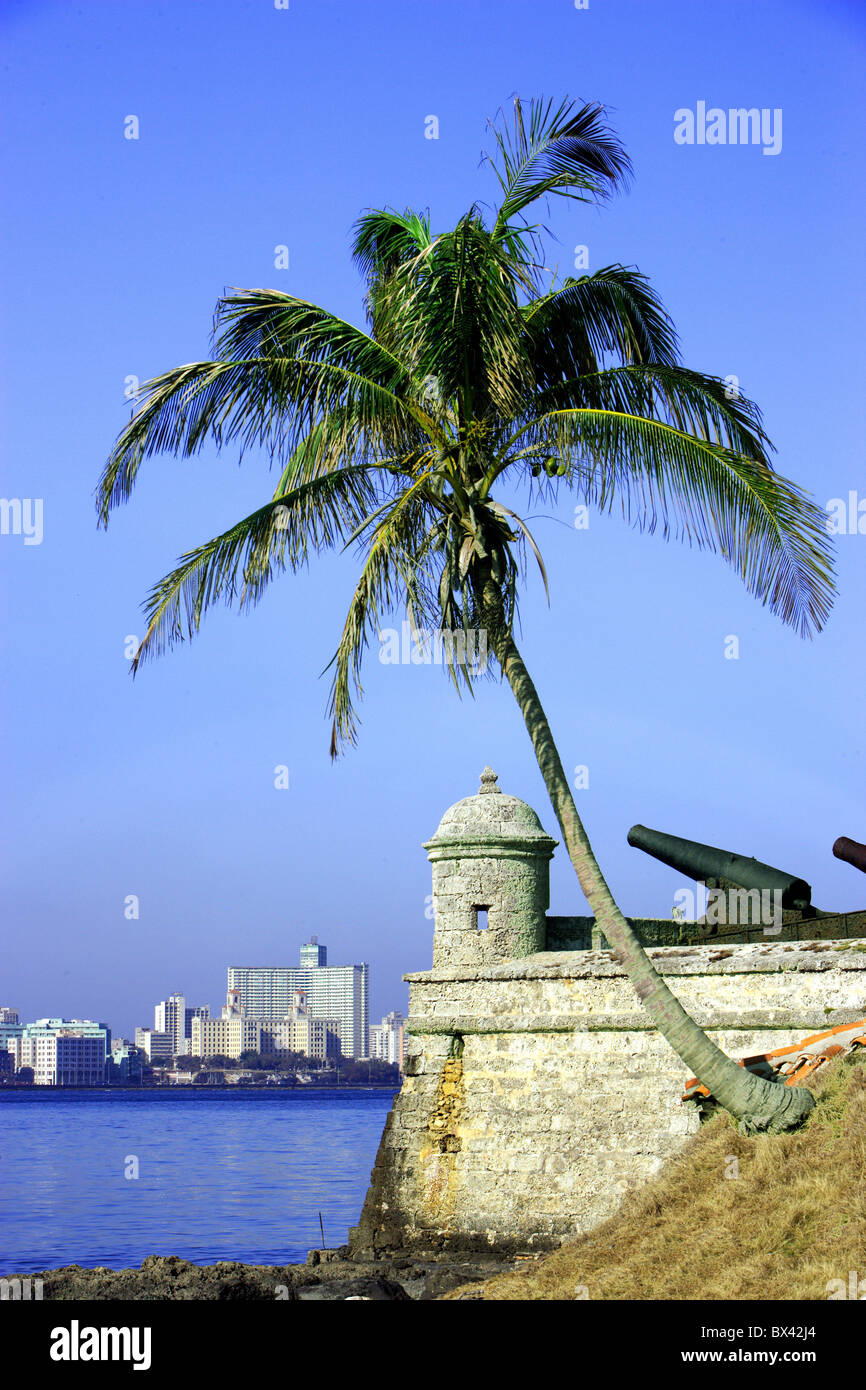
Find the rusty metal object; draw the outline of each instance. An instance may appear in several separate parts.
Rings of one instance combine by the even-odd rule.
[[[796,1044],[738,1060],[738,1064],[764,1079],[790,1086],[799,1084],[826,1062],[860,1047],[866,1048],[866,1017],[854,1023],[839,1025],[829,1030],[810,1036]],[[687,1081],[682,1100],[707,1100],[712,1093],[693,1076]]]
[[[866,873],[866,845],[849,838],[843,836],[838,838],[833,845],[832,850],[834,856]]]
[[[812,913],[811,886],[802,879],[756,860],[704,844],[636,825],[628,833],[628,843],[699,882],[705,882],[709,879],[726,881],[745,889],[781,891],[783,909]]]

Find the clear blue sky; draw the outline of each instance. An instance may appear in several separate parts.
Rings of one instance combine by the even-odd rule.
[[[348,256],[350,224],[366,206],[429,206],[435,230],[495,190],[479,161],[486,120],[514,93],[603,101],[636,167],[634,188],[603,211],[554,204],[555,256],[567,274],[576,244],[588,246],[590,270],[620,260],[647,273],[679,326],[686,364],[738,380],[762,408],[780,468],[819,500],[866,494],[863,445],[863,58],[866,12],[853,0],[732,0],[724,5],[634,0],[468,0],[422,3],[292,0],[286,12],[266,0],[7,1],[4,10],[3,449],[2,496],[44,499],[42,544],[3,535],[3,944],[0,999],[25,1015],[72,1014],[106,1019],[119,1033],[151,1020],[153,1002],[180,987],[193,1002],[221,1003],[227,964],[295,964],[300,943],[316,931],[335,962],[371,962],[374,1017],[407,1001],[401,973],[430,964],[429,865],[422,847],[448,804],[474,791],[485,762],[557,830],[517,709],[507,689],[489,682],[461,703],[436,668],[368,665],[360,746],[334,766],[328,761],[327,666],[341,627],[356,565],[351,556],[327,558],[274,586],[252,615],[214,612],[195,641],[129,677],[124,642],[143,631],[139,604],[177,557],[268,498],[274,485],[264,460],[208,451],[191,463],[159,458],[144,467],[133,501],[97,532],[92,489],[128,409],[123,382],[205,356],[213,308],[225,286],[277,286],[362,323],[361,284]],[[680,878],[625,844],[635,820],[753,855],[807,877],[821,907],[862,907],[866,880],[829,853],[839,833],[866,840],[863,623],[866,534],[837,538],[839,599],[825,633],[805,643],[756,603],[718,558],[633,532],[614,516],[576,532],[566,494],[554,516],[534,522],[550,573],[552,607],[532,574],[524,594],[522,643],[567,766],[588,765],[591,785],[578,798],[601,863],[626,912],[668,916]],[[675,143],[674,111],[698,104],[783,110],[782,150]],[[552,871],[552,912],[581,913],[585,903],[560,849]],[[273,788],[275,765],[289,766],[290,790]],[[127,894],[140,898],[139,921],[123,918]],[[726,635],[740,637],[740,659],[724,659]],[[439,117],[439,140],[424,139],[426,116]],[[140,139],[123,138],[129,114],[140,118]],[[279,244],[289,246],[289,270],[273,266]]]

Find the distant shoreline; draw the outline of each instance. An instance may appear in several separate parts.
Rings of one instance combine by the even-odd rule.
[[[214,1092],[252,1094],[302,1091],[307,1092],[333,1092],[399,1090],[402,1083],[389,1081],[319,1085],[315,1083],[298,1083],[293,1086],[231,1083],[215,1084],[174,1083],[155,1085],[133,1085],[111,1084],[100,1086],[79,1086],[35,1085],[8,1083],[0,1086],[0,1099],[7,1093],[53,1094],[61,1092],[78,1093],[94,1092],[102,1094],[123,1093],[148,1094],[155,1093],[210,1094]]]

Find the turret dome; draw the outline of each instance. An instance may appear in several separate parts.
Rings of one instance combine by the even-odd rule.
[[[479,792],[454,804],[446,811],[433,838],[424,845],[433,868],[434,968],[475,966],[525,956],[546,948],[546,910],[549,902],[549,862],[557,842],[545,832],[535,811],[525,802],[498,789],[496,772],[485,766]]]
[[[492,841],[501,842],[514,841],[525,845],[527,841],[538,841],[537,849],[550,853],[557,842],[546,834],[537,814],[527,803],[512,795],[503,793],[497,784],[499,776],[487,765],[481,775],[481,785],[478,793],[455,802],[444,814],[433,838],[424,847],[428,849],[451,847],[458,843],[470,848]]]

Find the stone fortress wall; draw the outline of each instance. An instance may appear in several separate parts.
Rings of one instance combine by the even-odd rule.
[[[404,1083],[386,1123],[360,1223],[349,1236],[354,1250],[489,1250],[505,1253],[553,1248],[614,1213],[626,1189],[651,1177],[700,1125],[698,1111],[680,1100],[688,1072],[641,1008],[626,974],[598,944],[591,919],[547,918],[549,861],[555,846],[529,805],[498,790],[495,775],[485,768],[480,792],[449,809],[427,848],[433,867],[434,945],[432,970],[410,974],[409,1044]],[[814,937],[802,940],[802,923],[774,938],[744,931],[745,940],[651,947],[672,924],[636,923],[653,961],[690,1014],[724,1051],[735,1057],[789,1045],[811,1033],[866,1016],[866,945],[860,913],[835,926],[819,919]]]

